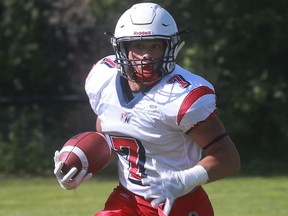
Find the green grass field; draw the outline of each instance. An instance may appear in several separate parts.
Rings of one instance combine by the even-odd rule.
[[[0,180],[0,216],[49,216],[53,215],[70,216],[91,216],[96,212],[101,209],[107,197],[117,183],[117,181],[112,179],[109,180],[95,177],[74,191],[68,191],[62,190],[54,178],[27,178],[23,179],[17,178],[13,178],[5,179],[3,176]],[[267,215],[288,216],[288,177],[273,177],[269,178],[261,177],[237,177],[229,178],[203,186],[207,191],[214,206],[216,216],[241,216],[245,215],[252,216],[265,216]]]

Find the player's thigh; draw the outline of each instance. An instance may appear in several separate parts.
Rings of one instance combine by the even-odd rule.
[[[207,194],[203,189],[202,187],[197,187],[194,191],[184,196],[177,199],[174,204],[169,216],[177,216],[181,215],[196,216],[213,216],[214,214],[213,208]]]
[[[95,216],[115,216],[113,215],[122,216],[135,216],[139,215],[137,209],[137,205],[135,201],[131,195],[124,190],[123,189],[123,188],[118,186],[110,195],[107,201],[106,201],[104,210],[101,211],[95,214]]]

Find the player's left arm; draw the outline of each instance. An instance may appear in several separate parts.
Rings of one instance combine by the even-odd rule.
[[[153,185],[156,187],[152,190],[146,192],[145,199],[152,198],[156,191],[161,194],[158,198],[152,200],[151,205],[155,207],[161,203],[165,202],[164,210],[163,211],[165,215],[168,215],[173,206],[174,201],[179,197],[191,192],[194,187],[223,178],[236,172],[240,169],[240,160],[238,152],[232,141],[226,132],[224,127],[221,122],[216,116],[203,122],[189,132],[188,136],[202,148],[205,149],[207,156],[205,157],[195,166],[185,170],[177,171],[166,170],[161,164],[154,159],[152,159],[153,165],[156,169],[160,177],[153,177],[142,179],[143,185]]]
[[[191,130],[188,135],[192,140],[204,150],[206,155],[198,164],[202,166],[207,172],[209,177],[208,182],[211,182],[225,177],[233,174],[239,171],[240,167],[240,159],[239,154],[234,144],[229,135],[226,131],[222,123],[218,117],[214,117],[216,118],[206,120],[196,127]]]

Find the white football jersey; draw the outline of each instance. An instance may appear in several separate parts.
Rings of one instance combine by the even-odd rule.
[[[186,70],[177,65],[172,73],[168,74],[152,87],[144,92],[137,93],[130,101],[126,99],[124,92],[123,87],[120,83],[122,78],[117,71],[114,54],[102,59],[96,63],[87,77],[85,87],[92,108],[101,121],[102,132],[108,134],[111,142],[111,146],[118,154],[118,164],[119,178],[122,185],[136,194],[143,196],[148,188],[153,190],[153,186],[143,186],[140,179],[150,176],[154,177],[158,175],[152,164],[152,158],[154,158],[166,168],[174,171],[186,169],[193,167],[201,159],[202,149],[187,136],[186,132],[193,127],[214,115],[216,110],[216,100],[213,86],[207,81],[201,77]]]

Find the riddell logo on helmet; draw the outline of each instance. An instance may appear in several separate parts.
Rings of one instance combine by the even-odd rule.
[[[153,33],[150,31],[134,31],[134,35],[150,35]]]

